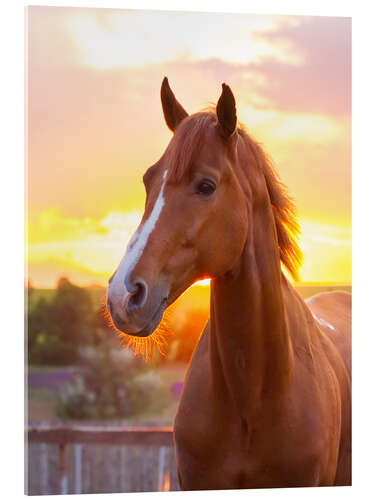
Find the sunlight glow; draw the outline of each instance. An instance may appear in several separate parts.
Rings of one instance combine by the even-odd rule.
[[[256,126],[256,133],[258,137],[263,137],[267,142],[272,141],[300,140],[298,139],[317,141],[319,140],[330,141],[338,137],[342,131],[342,126],[340,122],[322,114],[314,113],[305,114],[265,109],[259,109],[253,106],[248,106],[240,104],[237,106],[239,119],[251,132]]]
[[[29,223],[29,240],[28,255],[31,271],[34,265],[51,262],[52,267],[59,267],[64,263],[64,269],[70,268],[77,283],[82,282],[77,276],[77,269],[81,269],[86,274],[92,274],[92,283],[104,283],[116,268],[125,251],[128,242],[138,226],[142,215],[138,212],[121,213],[117,212],[107,214],[104,218],[99,219],[91,218],[80,219],[71,217],[63,217],[56,209],[50,209],[41,213],[39,217]],[[58,271],[51,273],[49,282],[41,286],[53,286],[58,278]],[[70,275],[69,271],[64,273]]]
[[[28,252],[30,276],[36,286],[53,287],[61,274],[61,270],[78,284],[86,284],[95,283],[105,285],[109,277],[116,268],[124,253],[127,244],[141,220],[141,214],[137,212],[113,212],[100,219],[64,217],[56,210],[51,209],[44,212],[29,225],[29,245]],[[305,258],[300,273],[302,281],[325,281],[348,282],[351,278],[351,227],[339,225],[331,225],[317,221],[300,219],[301,231],[300,243]],[[208,286],[211,279],[204,279],[196,282],[194,286]],[[45,266],[47,273],[40,273],[41,266]]]
[[[283,25],[295,25],[299,23],[296,17],[254,16],[250,25],[246,16],[231,14],[216,14],[167,12],[128,11],[130,10],[103,12],[92,10],[70,15],[66,22],[67,29],[82,55],[85,64],[101,70],[119,67],[133,67],[180,59],[191,60],[205,60],[217,56],[219,50],[221,59],[242,64],[256,61],[265,56],[272,57],[278,60],[292,64],[299,64],[303,57],[286,40],[279,40],[275,43],[266,42],[259,34],[272,31]],[[192,32],[199,33],[199,37],[191,37]],[[173,39],[177,43],[170,43]]]
[[[194,287],[195,285],[200,286],[209,286],[211,282],[211,279],[207,278],[209,279],[206,279],[200,280],[195,283],[194,282]]]
[[[351,282],[351,228],[347,227],[327,225],[321,222],[302,219],[300,220],[301,230],[300,244],[304,258],[300,273],[301,281],[311,282],[311,281]]]
[[[344,19],[299,17],[100,9],[30,7],[29,12],[28,112],[30,121],[28,143],[28,226],[26,231],[28,276],[34,286],[51,288],[63,274],[79,285],[105,285],[122,258],[129,240],[139,224],[144,210],[145,194],[142,177],[146,169],[160,158],[172,137],[164,124],[159,94],[162,78],[166,74],[179,100],[189,112],[195,112],[218,98],[222,81],[230,85],[236,97],[238,118],[270,157],[296,204],[302,231],[300,242],[304,256],[300,281],[351,282],[351,135],[350,86],[350,53],[338,55],[336,48],[350,46],[350,22],[342,30]],[[208,279],[196,282],[189,292],[208,294]],[[313,75],[324,75],[319,82]]]

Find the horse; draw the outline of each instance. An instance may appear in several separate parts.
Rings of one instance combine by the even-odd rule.
[[[229,86],[224,83],[216,107],[189,115],[176,98],[165,77],[161,87],[161,101],[166,124],[174,134],[161,158],[145,172],[143,180],[147,192],[144,215],[108,285],[107,308],[117,329],[138,339],[152,337],[167,307],[198,279],[210,278],[210,317],[198,343],[189,366],[174,423],[174,440],[178,475],[181,489],[193,490],[351,485],[351,294],[338,291],[319,294],[304,302],[285,274],[297,279],[301,253],[297,243],[298,229],[294,205],[273,166],[262,148],[238,122],[234,95]]]

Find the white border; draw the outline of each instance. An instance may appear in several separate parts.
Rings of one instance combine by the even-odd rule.
[[[375,130],[373,49],[375,45],[373,20],[370,1],[345,2],[320,0],[309,1],[265,0],[261,2],[205,0],[179,0],[178,5],[171,1],[87,1],[81,0],[56,2],[39,0],[36,5],[129,8],[280,14],[353,16],[354,101],[353,128],[353,225],[354,357],[354,486],[349,488],[242,491],[229,493],[240,498],[314,498],[370,498],[374,489],[374,358],[375,354],[374,299],[374,207],[374,183],[375,155],[373,149]],[[23,8],[27,1],[6,2],[1,11],[1,61],[2,65],[1,88],[1,133],[2,171],[1,208],[1,252],[2,274],[1,299],[2,310],[1,415],[1,493],[6,498],[21,498],[23,494],[23,297],[23,175],[23,57],[24,53]],[[196,492],[192,493],[169,494],[171,498],[227,498],[229,492]],[[166,499],[165,494],[95,495],[94,499],[111,498],[131,499],[135,498]]]

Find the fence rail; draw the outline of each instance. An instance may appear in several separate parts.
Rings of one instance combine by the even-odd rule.
[[[86,493],[124,491],[161,491],[178,489],[177,476],[175,469],[173,447],[173,428],[81,426],[34,426],[27,429],[25,437],[29,443],[27,494]],[[94,445],[102,450],[105,455],[107,448],[117,448],[118,457],[112,461],[107,457],[102,458],[102,464],[110,463],[110,473],[119,477],[118,481],[108,481],[108,474],[101,482],[105,486],[100,485],[99,476],[103,473],[101,466],[95,458],[98,452],[94,452],[94,459],[90,461],[89,445]],[[54,461],[51,458],[51,446],[56,448]],[[134,478],[138,475],[142,476],[135,485]],[[91,470],[87,471],[87,463],[91,463]],[[37,460],[38,464],[29,463]],[[29,451],[33,446],[33,454]],[[117,484],[111,486],[111,482]],[[55,479],[51,480],[53,474]]]
[[[173,446],[173,428],[132,427],[78,426],[36,426],[29,428],[27,432],[29,442],[39,442],[59,444],[75,443],[88,444],[113,444],[117,445],[164,446]]]

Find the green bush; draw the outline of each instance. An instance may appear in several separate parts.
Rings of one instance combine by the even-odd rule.
[[[46,365],[50,364],[59,365],[70,365],[76,362],[80,346],[98,343],[104,338],[101,331],[103,327],[98,322],[98,313],[93,306],[90,294],[86,289],[73,285],[67,278],[61,278],[56,289],[51,293],[51,297],[48,301],[44,296],[39,296],[36,290],[29,286],[27,290],[27,306],[26,310],[28,314],[26,323],[28,363]]]
[[[83,419],[89,419],[126,418],[140,413],[158,410],[164,406],[168,393],[168,388],[164,386],[159,376],[152,370],[145,368],[143,361],[133,355],[130,351],[102,345],[101,347],[87,347],[80,350],[81,364],[84,368],[81,376],[75,378],[73,382],[67,384],[58,399],[57,412],[60,418]]]
[[[41,331],[36,334],[34,342],[28,357],[31,358],[34,364],[47,365],[69,365],[75,363],[76,359],[76,351],[73,345],[63,343],[60,338],[53,334],[47,334],[45,331]]]

